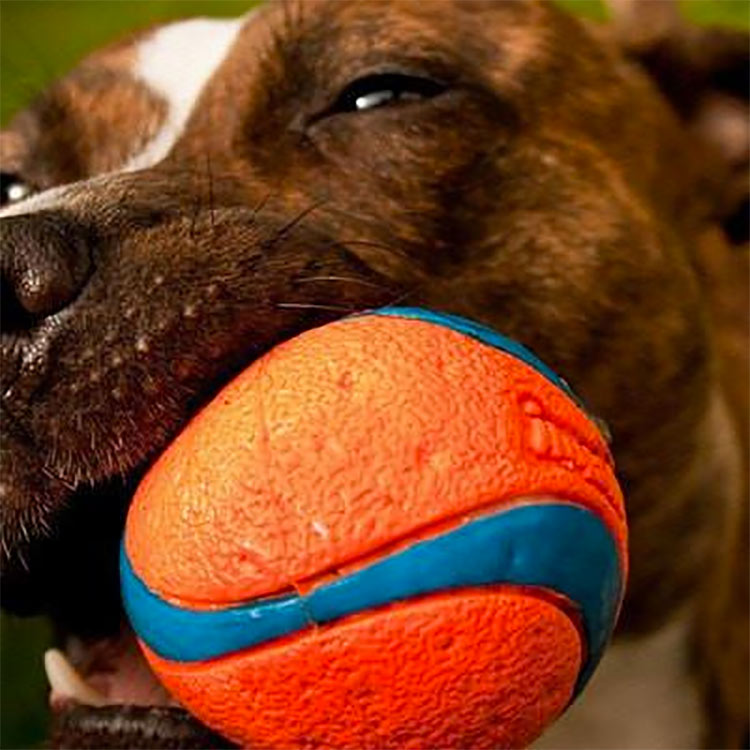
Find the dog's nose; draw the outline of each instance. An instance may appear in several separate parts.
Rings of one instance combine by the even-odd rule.
[[[67,307],[77,296],[85,284],[90,272],[91,261],[90,242],[86,231],[78,222],[59,212],[47,211],[8,217],[0,220],[0,243],[2,282],[0,293],[0,322],[3,332],[17,332],[28,329],[41,320]]]

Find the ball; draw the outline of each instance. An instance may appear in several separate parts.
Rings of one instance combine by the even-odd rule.
[[[585,685],[611,636],[626,581],[627,535],[623,501],[605,439],[566,383],[521,345],[469,320],[416,308],[383,308],[312,329],[278,346],[245,370],[199,413],[156,462],[137,489],[127,520],[121,556],[122,589],[126,610],[151,667],[172,695],[201,721],[242,746],[275,748],[489,748],[526,746],[557,718]]]

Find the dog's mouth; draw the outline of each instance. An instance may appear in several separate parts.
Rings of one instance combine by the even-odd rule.
[[[93,382],[85,365],[67,363],[86,384],[74,403],[61,405],[61,398],[70,398],[70,383],[61,379],[57,391],[50,385],[31,429],[20,396],[3,406],[3,466],[10,467],[0,486],[3,515],[8,519],[0,539],[3,607],[18,614],[48,614],[56,631],[56,649],[46,656],[52,714],[52,747],[232,747],[175,704],[161,688],[142,657],[120,602],[118,554],[129,503],[148,466],[199,410],[238,373],[282,341],[347,314],[392,303],[403,295],[400,285],[381,278],[350,253],[334,246],[322,272],[319,257],[312,261],[290,244],[289,253],[297,263],[281,281],[273,282],[275,267],[268,269],[268,279],[256,268],[257,287],[267,290],[258,299],[212,298],[212,315],[203,327],[182,315],[172,329],[156,332],[136,363],[140,368],[121,390],[117,367],[109,371],[113,380]],[[276,294],[287,297],[299,277],[295,303],[274,303]],[[44,433],[45,419],[55,427],[56,440]],[[65,418],[71,419],[69,451],[62,438],[67,437]],[[71,327],[69,346],[77,343],[78,328]],[[110,360],[113,350],[104,340],[100,347]],[[171,309],[163,299],[152,314]],[[83,328],[87,316],[82,312],[74,321]],[[99,308],[89,300],[89,315],[94,316]],[[137,385],[145,376],[150,390]],[[35,435],[47,452],[35,446]]]
[[[49,746],[85,748],[233,747],[230,743],[209,730],[178,705],[160,684],[147,664],[121,606],[118,564],[118,549],[129,501],[144,472],[140,467],[126,480],[111,480],[75,493],[58,519],[58,532],[34,561],[31,581],[25,580],[51,617],[55,630],[55,647],[44,653],[44,664],[49,684],[49,706],[52,716]]]
[[[201,724],[176,703],[155,678],[139,649],[133,631],[124,622],[116,635],[87,641],[69,635],[63,649],[50,649],[44,654],[45,668],[50,684],[49,698],[53,721],[50,745],[54,747],[99,748],[165,747],[206,748],[233,747],[230,743]]]
[[[124,477],[115,477],[64,492],[57,509],[47,521],[51,533],[31,542],[11,565],[3,565],[3,606],[19,614],[46,613],[53,622],[55,645],[43,657],[49,684],[49,706],[52,716],[49,747],[84,748],[235,747],[232,743],[211,731],[176,703],[159,683],[142,654],[121,603],[118,554],[129,504],[146,470],[191,417],[203,407],[234,375],[272,347],[272,343],[207,385],[204,396],[190,404],[185,421],[175,429],[172,436]],[[325,321],[306,318],[298,333]],[[280,340],[291,337],[287,330]]]

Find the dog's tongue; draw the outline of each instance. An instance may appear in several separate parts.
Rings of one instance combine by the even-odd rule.
[[[118,635],[87,643],[74,638],[69,639],[64,653],[54,648],[45,654],[45,667],[51,688],[50,703],[53,709],[72,703],[99,707],[114,704],[129,704],[145,706],[162,706],[175,705],[169,695],[156,679],[147,664],[130,629],[124,627]]]
[[[201,724],[175,703],[155,678],[142,654],[130,629],[124,626],[118,636],[87,642],[72,638],[66,643],[66,654],[54,648],[45,654],[45,666],[51,687],[50,700],[53,716],[50,747],[103,748],[199,748],[233,747]]]

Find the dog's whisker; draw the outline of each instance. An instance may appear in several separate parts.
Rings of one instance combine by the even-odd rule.
[[[326,202],[324,201],[318,201],[311,204],[301,211],[292,219],[275,232],[274,236],[263,244],[263,249],[266,251],[274,247],[276,243],[283,239],[307,218],[312,212],[316,210]]]
[[[270,199],[272,194],[270,191],[264,195],[264,196],[251,210],[251,215],[254,222],[260,213],[265,207]]]
[[[208,181],[208,190],[209,212],[210,221],[212,233],[215,231],[215,218],[214,187],[213,174],[212,170],[210,154],[206,152],[206,165]]]
[[[295,279],[296,283],[321,282],[329,281],[334,282],[353,283],[377,289],[384,289],[383,285],[378,284],[361,278],[350,276],[338,276],[332,275],[328,276],[322,275],[312,276]]]
[[[280,239],[291,231],[309,216],[314,211],[324,205],[325,201],[321,200],[311,204],[301,211],[291,220],[277,231],[276,238],[274,239]]]
[[[194,241],[195,239],[195,229],[201,209],[202,203],[201,205],[200,197],[196,197],[192,209],[192,213],[189,231],[190,238]]]
[[[311,303],[276,303],[276,307],[280,308],[301,309],[312,309],[329,311],[334,312],[342,312],[347,313],[352,311],[351,306],[330,305]]]
[[[371,248],[384,251],[390,254],[409,259],[410,256],[404,251],[391,245],[374,241],[366,240],[353,240],[349,241],[340,241],[334,244],[335,247],[342,247],[346,249],[359,246]]]
[[[409,289],[400,294],[388,303],[390,307],[391,306],[397,306],[401,304],[413,294],[417,290],[413,289]]]

